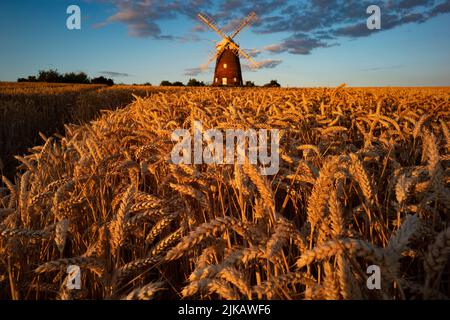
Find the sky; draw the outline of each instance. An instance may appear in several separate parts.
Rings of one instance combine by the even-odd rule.
[[[200,67],[215,53],[215,43],[222,39],[218,34],[195,18],[201,12],[213,18],[219,28],[229,35],[250,12],[255,11],[259,18],[253,25],[239,33],[235,41],[263,67],[257,70],[249,68],[245,59],[241,59],[244,81],[252,81],[260,85],[275,79],[284,86],[299,87],[337,86],[345,82],[350,86],[450,86],[450,0],[294,0],[230,0],[224,1],[202,0],[174,0],[166,1],[144,0],[1,0],[0,8],[0,81],[15,81],[19,78],[37,74],[40,69],[57,69],[60,73],[84,71],[91,77],[104,76],[111,78],[117,83],[151,83],[157,86],[162,80],[187,82],[191,77],[207,82],[212,82],[214,63],[202,73]],[[69,5],[78,5],[81,11],[81,30],[69,30],[65,24],[70,15],[66,12]],[[381,16],[381,30],[368,30],[367,21],[371,14],[366,11],[370,5],[379,5]]]

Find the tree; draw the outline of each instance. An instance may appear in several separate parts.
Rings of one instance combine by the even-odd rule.
[[[205,86],[205,83],[202,81],[198,81],[197,79],[193,78],[189,79],[189,80],[187,84],[187,86],[199,87],[200,86]]]
[[[60,76],[61,80],[61,82],[66,83],[89,84],[90,82],[90,80],[86,73],[82,72],[77,73],[71,72],[69,73],[64,74],[64,76]]]
[[[245,87],[255,87],[255,83],[251,81],[246,81],[245,83]]]
[[[175,82],[171,85],[176,86],[184,86],[184,84],[182,82],[178,81]]]
[[[39,73],[37,80],[40,82],[46,82],[55,83],[62,82],[62,77],[58,72],[56,69],[51,69],[47,71],[43,70],[40,70]]]
[[[95,78],[94,77],[91,81],[92,84],[104,84],[110,86],[114,85],[114,81],[112,79],[106,78],[102,76],[99,77]]]
[[[271,80],[270,83],[265,84],[264,87],[281,87],[281,86],[278,82],[277,80]]]
[[[28,78],[20,78],[19,77],[18,82],[37,82],[37,80],[36,76],[28,76]]]
[[[82,72],[75,73],[75,72],[66,73],[63,75],[59,73],[56,69],[52,69],[48,70],[40,70],[37,77],[35,76],[30,76],[27,78],[19,78],[17,82],[36,82],[59,83],[73,83],[86,84],[90,84],[91,82],[90,78],[88,77],[86,73]]]
[[[162,82],[161,80],[160,86],[172,86],[172,83],[170,81],[164,80]]]

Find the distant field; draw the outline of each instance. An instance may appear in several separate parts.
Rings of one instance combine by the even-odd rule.
[[[97,117],[102,109],[113,109],[129,104],[133,99],[132,94],[143,96],[164,90],[170,90],[170,88],[162,88],[147,86],[118,86],[108,87],[101,85],[95,85],[32,83],[0,83],[0,173],[3,165],[3,171],[9,175],[17,163],[12,156],[24,153],[27,148],[42,142],[39,132],[47,136],[56,133],[64,133],[64,124],[71,123],[84,123]]]
[[[0,89],[1,135],[2,153],[12,152],[17,145],[28,146],[35,141],[38,129],[49,135],[57,129],[62,137],[49,137],[21,160],[21,167],[13,179],[3,178],[0,190],[0,299],[194,299],[430,299],[450,297],[450,169],[450,140],[448,126],[450,118],[450,88],[415,88],[231,89],[205,88],[165,89],[156,87],[28,86],[1,84]],[[209,129],[278,129],[282,132],[279,149],[280,167],[277,175],[263,176],[255,165],[249,163],[230,165],[175,165],[169,161],[174,144],[170,137],[176,128],[191,129],[196,119]],[[67,290],[68,265],[81,267],[81,290]],[[380,289],[367,285],[369,266],[380,267]],[[112,109],[130,102],[128,106],[104,113],[89,124],[62,126],[69,122],[83,122],[96,117],[101,109]],[[145,97],[131,101],[131,92]]]

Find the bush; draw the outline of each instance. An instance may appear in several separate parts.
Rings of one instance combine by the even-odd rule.
[[[265,84],[264,87],[281,87],[281,86],[278,82],[277,80],[271,80],[270,83]]]
[[[251,81],[246,81],[244,86],[247,87],[255,87],[255,83]]]
[[[188,84],[187,82],[187,86],[199,87],[200,86],[205,86],[205,83],[203,81],[199,81],[196,79],[189,79]]]
[[[160,86],[172,86],[172,83],[170,81],[164,80],[162,82],[161,80]]]
[[[160,86],[184,86],[184,84],[182,82],[178,81],[171,83],[170,81],[164,80],[162,82],[161,80]]]
[[[19,77],[18,82],[37,82],[37,80],[36,76],[30,76],[27,78],[20,78]]]
[[[114,81],[111,79],[106,78],[102,76],[95,78],[91,80],[91,83],[94,84],[104,84],[110,86],[114,85]]]
[[[85,84],[90,84],[91,82],[90,78],[88,77],[86,73],[82,72],[74,73],[76,72],[70,72],[63,75],[59,73],[56,69],[51,69],[49,70],[40,70],[37,77],[35,76],[30,76],[27,78],[20,78],[16,81],[21,82],[35,82],[58,83],[64,83]],[[107,79],[111,81],[113,80]]]
[[[61,82],[65,83],[69,83],[88,84],[92,82],[90,80],[86,73],[82,72],[78,73],[70,72],[72,73],[67,73],[62,76],[62,80]]]
[[[39,82],[43,82],[58,83],[63,82],[63,77],[56,71],[58,70],[51,69],[47,71],[43,70],[40,70],[38,76],[37,81]]]

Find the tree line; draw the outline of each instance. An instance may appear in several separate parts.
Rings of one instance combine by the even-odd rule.
[[[61,74],[56,70],[51,69],[49,70],[40,70],[37,76],[29,76],[26,78],[19,78],[17,82],[36,82],[59,83],[65,83],[88,84],[102,84],[110,86],[114,85],[114,81],[111,79],[102,76],[90,79],[85,72],[77,72],[79,73],[72,72]]]
[[[196,79],[189,79],[189,80],[186,85],[187,86],[201,87],[206,85],[203,81],[199,81]],[[185,86],[182,82],[178,81],[172,82],[166,80],[162,80],[164,81],[161,81],[160,86]],[[271,80],[270,82],[262,86],[265,87],[281,87],[277,80]],[[244,85],[244,87],[256,87],[255,83],[251,81],[246,81]]]
[[[110,86],[115,85],[113,80],[102,76],[90,79],[87,74],[83,72],[77,72],[79,73],[72,72],[61,74],[56,70],[52,69],[49,70],[40,70],[37,76],[29,76],[26,78],[19,78],[17,82],[36,82],[59,83],[93,84],[102,84]],[[194,78],[190,78],[186,84],[186,86],[192,87],[203,87],[208,85]],[[159,86],[185,86],[183,82],[178,81],[172,82],[166,80],[162,80]],[[281,87],[277,80],[272,80],[262,87]],[[255,83],[251,81],[246,81],[243,87],[256,87]],[[150,83],[143,84],[150,86]]]

